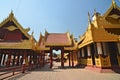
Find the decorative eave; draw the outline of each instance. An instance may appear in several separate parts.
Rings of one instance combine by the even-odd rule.
[[[71,39],[72,45],[69,47],[64,47],[64,50],[77,50],[77,42],[75,42],[73,34],[71,35]]]
[[[93,32],[93,38],[94,42],[118,42],[119,40],[119,35],[118,35],[111,33],[107,32],[104,28],[98,28],[100,29],[95,29]]]
[[[33,43],[29,40],[24,40],[20,42],[0,42],[0,49],[32,49],[33,51]]]
[[[41,43],[45,43],[45,38],[42,34],[43,33],[40,33],[40,37],[38,42],[38,46],[37,50],[39,51],[40,50],[41,51],[46,50],[44,51],[49,50],[51,49],[49,47],[45,47],[45,44],[43,45],[44,47],[41,47],[40,45]],[[46,33],[47,33],[47,32],[46,31]]]
[[[93,32],[95,28],[94,24],[95,23],[91,22],[89,11],[88,13],[88,25],[87,29],[83,35],[84,36],[80,36],[80,40],[77,42],[78,48],[80,48],[89,44],[93,42]],[[95,14],[96,16],[96,13]]]
[[[1,27],[6,23],[9,21],[13,21],[16,25],[18,29],[20,29],[23,34],[24,34],[29,40],[30,36],[27,32],[31,29],[30,28],[26,29],[23,28],[18,22],[14,16],[13,12],[11,10],[11,12],[8,17],[9,18],[7,18],[0,23],[0,27]]]
[[[42,40],[43,36],[41,32],[40,35],[38,42],[40,44]]]
[[[45,42],[48,34],[49,34],[45,28]]]
[[[93,35],[91,30],[90,29],[86,31],[86,32],[79,42],[80,43],[76,43],[78,44],[78,48],[81,48],[93,42]]]
[[[44,48],[40,48],[37,50],[44,51],[49,51],[50,49],[50,47],[46,47]]]
[[[106,18],[108,14],[113,10],[111,9],[116,9],[120,10],[120,7],[115,4],[117,3],[113,0],[112,0],[112,4],[111,5],[107,11],[103,16],[105,18]]]
[[[69,42],[69,45],[72,45],[72,42],[70,37],[70,33],[68,32],[66,32]]]

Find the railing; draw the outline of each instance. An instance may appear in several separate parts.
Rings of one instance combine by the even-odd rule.
[[[28,66],[25,65],[12,67],[6,68],[1,68],[0,71],[0,80],[2,80],[13,76],[17,74],[24,73],[26,72],[24,71],[31,70],[36,67],[36,66],[32,64]]]

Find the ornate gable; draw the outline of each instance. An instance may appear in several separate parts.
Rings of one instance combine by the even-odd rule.
[[[107,11],[103,16],[107,21],[113,24],[115,24],[120,23],[120,7],[117,6],[115,1],[113,0],[112,1],[112,3],[110,7]]]
[[[21,40],[27,39],[27,41],[30,37],[30,36],[27,32],[31,29],[27,28],[29,29],[24,29],[17,21],[14,16],[13,12],[12,11],[9,15],[9,17],[4,20],[4,21],[0,23],[0,39],[3,39],[8,40],[6,39],[10,40],[14,40],[23,39]],[[13,36],[15,37],[10,37]],[[15,39],[12,39],[13,38]]]

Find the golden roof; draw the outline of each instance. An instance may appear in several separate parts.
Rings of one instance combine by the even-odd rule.
[[[30,36],[27,32],[30,30],[29,28],[25,29],[20,25],[14,16],[13,12],[11,10],[11,12],[8,17],[8,19],[7,17],[4,21],[3,19],[3,22],[0,23],[0,27],[4,27],[2,26],[8,22],[8,21],[12,21],[17,27],[21,32],[22,30],[22,32],[29,40]],[[15,27],[11,26],[7,29],[9,30],[13,30],[14,28]]]
[[[0,27],[1,29],[4,25],[5,24],[9,22],[9,21],[14,23],[16,26],[12,25],[4,28],[10,31],[15,31],[13,30],[19,29],[25,36],[25,37],[29,38],[24,40],[18,41],[11,41],[7,42],[3,40],[0,40],[0,48],[3,49],[34,49],[35,48],[35,44],[36,40],[34,39],[33,35],[29,35],[28,32],[30,29],[30,28],[25,29],[19,24],[14,16],[13,12],[11,10],[11,12],[8,17],[9,18],[7,18],[2,22],[0,23]]]
[[[119,36],[120,32],[119,33],[120,28],[120,20],[119,16],[118,19],[116,16],[112,16],[112,18],[108,18],[109,16],[114,15],[120,16],[120,13],[117,13],[120,12],[120,8],[118,7],[114,1],[112,1],[112,4],[108,10],[107,10],[105,14],[101,15],[95,11],[94,14],[92,22],[89,20],[88,20],[89,22],[88,27],[83,36],[80,37],[80,41],[76,44],[78,44],[78,48],[80,48],[94,42],[116,42],[120,41],[120,36],[119,38],[120,34]],[[118,11],[118,12],[114,13],[113,9],[114,10]],[[119,30],[116,32],[119,34],[116,34],[115,30]],[[89,15],[88,16],[89,18]],[[116,22],[117,21],[119,22]]]

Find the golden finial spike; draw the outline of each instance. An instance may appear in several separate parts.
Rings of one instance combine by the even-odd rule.
[[[90,13],[88,11],[88,22],[91,23],[90,17]]]
[[[114,7],[115,9],[116,5],[116,4],[115,0],[112,0],[112,4]]]
[[[96,9],[94,9],[94,14],[96,14]]]
[[[34,32],[33,30],[32,33],[32,37],[34,33]]]
[[[112,4],[115,4],[115,0],[112,0]]]
[[[11,13],[9,15],[10,21],[11,21],[14,15],[13,12],[13,10],[11,10]]]

